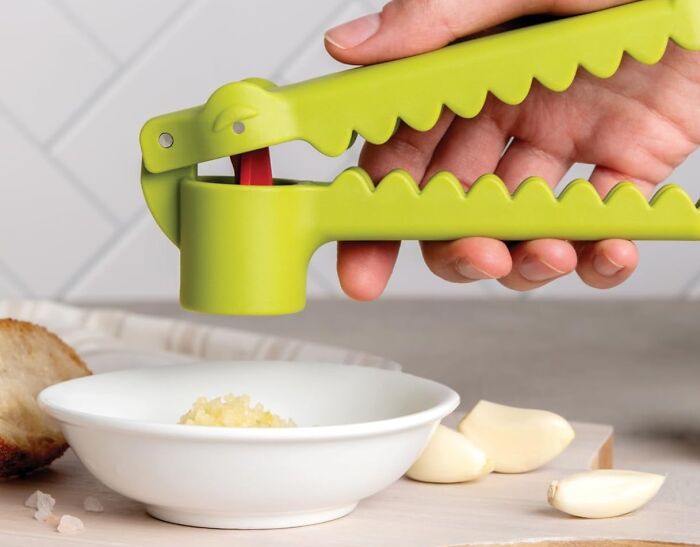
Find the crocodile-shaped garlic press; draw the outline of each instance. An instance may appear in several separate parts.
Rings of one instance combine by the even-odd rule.
[[[575,240],[596,240],[608,238],[700,240],[700,213],[685,192],[673,185],[663,187],[649,203],[634,185],[623,181],[602,201],[588,181],[574,181],[556,199],[543,179],[527,179],[512,196],[497,177],[486,174],[466,192],[458,180],[449,173],[438,173],[421,191],[405,171],[393,171],[375,186],[363,170],[354,167],[339,174],[331,184],[277,180],[269,187],[262,179],[244,182],[240,177],[202,177],[197,175],[197,163],[232,155],[245,163],[273,144],[304,139],[326,156],[344,153],[358,134],[373,144],[388,141],[400,120],[420,132],[433,128],[444,106],[465,119],[478,115],[489,92],[510,105],[525,100],[534,79],[555,92],[569,88],[580,66],[601,79],[615,74],[625,52],[644,64],[661,60],[670,39],[685,49],[700,50],[700,0],[641,0],[634,3],[468,41],[414,57],[345,71],[282,87],[258,78],[223,85],[203,105],[153,118],[144,125],[140,138],[143,156],[142,185],[150,210],[161,228],[181,251],[181,302],[187,309],[222,314],[282,314],[304,309],[307,265],[316,248],[333,240],[446,240],[469,236],[486,236],[506,240],[524,240],[547,237]]]

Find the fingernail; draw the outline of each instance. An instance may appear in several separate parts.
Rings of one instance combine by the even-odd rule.
[[[357,46],[364,42],[376,33],[380,26],[380,17],[378,13],[366,15],[328,30],[325,35],[326,40],[335,46],[341,49],[349,49]]]
[[[456,271],[462,276],[470,280],[476,280],[493,279],[494,277],[486,272],[477,268],[470,263],[464,260],[458,260],[455,265]]]
[[[605,255],[596,255],[593,260],[593,266],[596,272],[602,276],[607,277],[612,277],[621,271],[624,267],[620,265],[615,262],[610,258]]]
[[[527,280],[533,282],[540,282],[550,280],[563,275],[565,272],[557,270],[556,268],[537,258],[529,256],[522,260],[518,269],[519,273]]]

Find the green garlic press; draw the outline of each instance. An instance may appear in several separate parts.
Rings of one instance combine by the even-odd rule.
[[[670,39],[685,49],[700,50],[700,0],[642,0],[618,7],[479,38],[409,58],[349,70],[285,86],[255,78],[223,85],[202,105],[153,118],[144,125],[140,137],[143,160],[141,180],[145,198],[156,222],[181,252],[181,304],[189,310],[222,314],[265,315],[295,313],[305,306],[307,267],[313,252],[325,242],[343,240],[449,240],[473,235],[508,240],[548,238],[595,240],[610,238],[661,240],[700,240],[700,213],[686,193],[674,185],[664,186],[649,203],[631,182],[620,182],[603,201],[588,181],[575,180],[556,198],[542,178],[527,179],[512,196],[496,175],[482,176],[466,193],[456,177],[446,172],[435,175],[422,191],[405,171],[395,170],[375,185],[363,170],[353,167],[339,174],[331,184],[271,179],[267,147],[294,140],[305,140],[325,155],[343,154],[358,134],[373,144],[387,142],[400,120],[420,132],[433,128],[444,106],[465,119],[478,116],[489,92],[508,104],[522,103],[534,79],[555,92],[569,88],[580,66],[601,79],[616,73],[624,51],[642,63],[653,64],[661,60]],[[197,163],[231,155],[239,163],[236,177],[198,177]]]

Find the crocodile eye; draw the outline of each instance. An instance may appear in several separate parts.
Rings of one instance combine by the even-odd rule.
[[[174,140],[172,135],[170,133],[164,132],[159,135],[158,140],[159,145],[164,148],[169,148],[174,144]]]
[[[241,121],[235,121],[232,125],[232,129],[234,133],[238,134],[242,134],[245,130],[245,124]]]

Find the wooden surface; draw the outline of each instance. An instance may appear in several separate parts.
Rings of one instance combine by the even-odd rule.
[[[41,547],[68,545],[199,546],[222,545],[386,546],[473,545],[486,543],[507,544],[526,542],[564,543],[573,547],[585,547],[590,541],[602,539],[700,543],[700,504],[688,507],[688,491],[700,491],[700,477],[692,478],[672,473],[660,495],[641,512],[621,518],[595,521],[570,518],[550,508],[545,501],[548,482],[570,472],[612,462],[612,429],[608,426],[575,423],[577,438],[569,449],[552,464],[533,473],[518,475],[491,475],[476,483],[452,485],[430,485],[403,479],[384,491],[362,502],[354,513],[337,521],[303,528],[268,531],[229,531],[198,529],[164,523],[148,517],[141,506],[108,490],[89,475],[71,451],[48,470],[27,478],[4,482],[0,488],[0,544],[4,547]],[[46,491],[57,499],[56,514],[71,513],[85,520],[86,531],[78,535],[62,536],[47,525],[32,519],[32,510],[23,506],[23,502],[34,489]],[[96,495],[105,505],[105,513],[84,513],[81,502],[88,495]],[[618,541],[615,545],[626,546],[626,541]]]

